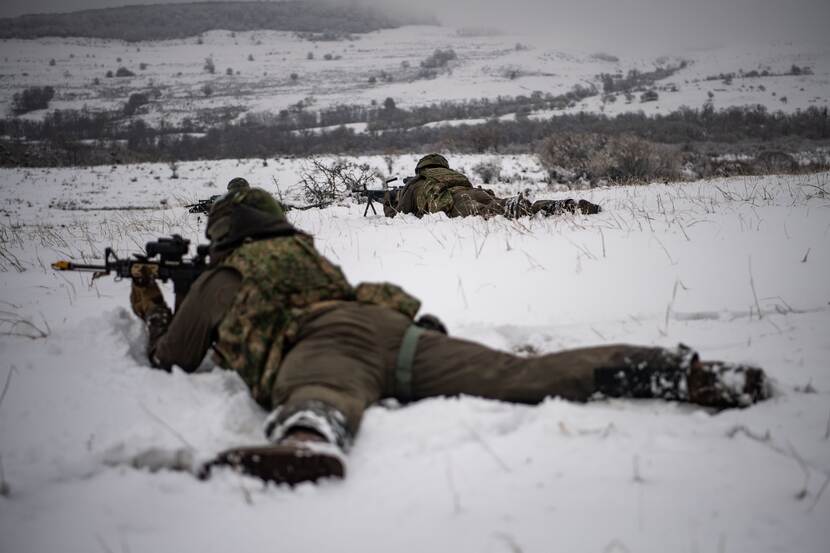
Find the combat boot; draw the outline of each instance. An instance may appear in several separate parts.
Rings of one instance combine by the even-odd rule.
[[[233,448],[225,451],[203,468],[202,476],[208,475],[212,467],[225,466],[268,482],[293,485],[303,482],[313,482],[325,478],[343,478],[345,474],[345,451],[351,443],[351,436],[342,413],[325,403],[317,400],[305,400],[286,409],[279,407],[270,414],[265,423],[265,434],[271,445],[254,446]]]
[[[601,212],[602,208],[598,204],[594,204],[583,199],[578,200],[578,210],[583,214],[596,214]]]
[[[769,386],[764,372],[759,368],[740,364],[717,362],[701,362],[697,353],[681,343],[677,349],[645,348],[634,354],[628,355],[612,366],[594,369],[595,391],[609,397],[650,398],[692,402],[699,405],[721,409],[746,406],[769,397]]]
[[[223,452],[202,469],[200,476],[206,478],[214,467],[228,467],[236,471],[273,483],[294,485],[304,482],[315,482],[324,478],[343,478],[345,474],[345,458],[339,447],[326,441],[322,436],[314,432],[299,429],[290,432],[276,444],[233,448]]]
[[[578,202],[572,199],[567,199],[563,200],[538,200],[532,204],[531,209],[533,213],[542,213],[547,216],[554,216],[568,213],[595,214],[601,212],[601,207],[586,200],[579,200]]]
[[[509,219],[515,219],[532,214],[532,207],[529,201],[520,193],[516,196],[506,198],[503,203],[504,216]]]

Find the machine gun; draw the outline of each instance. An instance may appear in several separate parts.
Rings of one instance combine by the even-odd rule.
[[[400,191],[405,187],[388,187],[389,184],[398,180],[397,176],[385,180],[383,189],[368,189],[364,183],[364,190],[358,190],[359,196],[365,196],[367,201],[363,216],[367,216],[370,207],[375,215],[377,213],[373,202],[379,202],[382,206],[387,195],[392,205],[396,204]],[[414,177],[405,177],[403,181],[404,186]]]
[[[174,287],[176,310],[178,308],[195,280],[207,268],[206,259],[208,252],[208,245],[198,245],[196,256],[188,260],[183,260],[189,251],[190,241],[177,234],[168,237],[164,237],[146,244],[146,255],[134,254],[133,258],[118,258],[111,247],[105,248],[104,265],[79,264],[69,261],[63,260],[52,263],[52,269],[60,271],[93,272],[93,280],[114,272],[117,281],[125,278],[136,279],[152,278],[165,282],[172,280]]]
[[[189,213],[205,214],[209,213],[211,208],[216,201],[222,196],[220,195],[214,195],[206,199],[200,200],[192,204],[186,205],[183,207],[187,208]]]

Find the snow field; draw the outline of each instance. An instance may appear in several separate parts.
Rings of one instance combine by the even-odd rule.
[[[604,103],[601,95],[587,98],[564,111],[572,113],[585,112],[666,114],[683,106],[698,108],[711,99],[716,110],[736,105],[764,105],[771,111],[795,112],[812,106],[827,107],[830,100],[830,60],[827,43],[785,43],[741,44],[677,53],[659,51],[645,55],[625,51],[607,52],[618,59],[597,57],[595,52],[577,50],[557,36],[521,35],[466,36],[449,27],[411,26],[354,36],[355,40],[317,43],[301,39],[293,33],[272,31],[231,32],[221,29],[185,39],[134,43],[86,38],[52,38],[0,41],[0,112],[10,113],[14,94],[32,86],[53,86],[57,91],[49,109],[121,110],[133,92],[160,92],[142,118],[154,125],[179,123],[199,110],[221,110],[236,105],[251,113],[267,112],[274,114],[303,102],[309,112],[339,105],[381,105],[390,96],[401,109],[436,103],[505,96],[529,96],[535,91],[560,95],[578,86],[602,88],[599,73],[625,74],[633,68],[646,73],[658,66],[677,65],[682,58],[690,62],[690,66],[656,83],[660,96],[657,102],[640,103],[639,94],[629,103],[619,94],[614,103]],[[439,48],[454,50],[459,58],[434,79],[414,79],[422,61]],[[735,79],[731,84],[705,79],[716,74],[768,69],[771,73],[787,73],[793,65],[812,68],[812,75]],[[124,67],[137,74],[133,77],[107,78],[106,73]],[[560,112],[538,111],[530,116],[545,119]],[[213,59],[215,75],[203,70],[207,58]],[[22,117],[40,119],[47,113],[42,109]],[[203,92],[206,84],[214,91],[209,96]],[[382,72],[394,77],[390,83],[384,80]],[[675,92],[663,88],[675,85]]]
[[[50,271],[49,262],[66,257],[94,262],[109,244],[124,256],[155,237],[178,231],[195,242],[203,238],[205,219],[187,213],[182,204],[223,191],[228,179],[241,175],[275,193],[274,176],[286,200],[303,203],[295,186],[304,160],[195,162],[179,164],[175,181],[167,165],[0,171],[0,386],[8,384],[0,406],[0,463],[10,494],[0,498],[0,546],[11,551],[257,551],[274,546],[291,551],[784,551],[823,552],[829,542],[830,419],[830,249],[829,174],[730,179],[568,192],[546,189],[530,157],[500,157],[505,182],[492,185],[502,196],[529,189],[533,198],[583,197],[604,206],[601,215],[539,219],[451,220],[442,215],[361,218],[364,206],[349,204],[288,214],[293,223],[315,235],[319,249],[341,266],[351,281],[390,280],[424,300],[423,311],[440,315],[455,335],[484,342],[500,350],[544,352],[599,343],[626,342],[671,346],[682,340],[700,350],[704,358],[757,363],[775,379],[775,398],[747,409],[717,413],[686,405],[654,401],[600,401],[582,405],[551,398],[539,406],[514,405],[472,398],[435,398],[404,407],[376,406],[367,412],[343,481],[281,489],[223,471],[204,483],[185,473],[131,468],[183,452],[202,460],[231,445],[261,442],[262,413],[235,375],[218,369],[192,374],[150,371],[143,356],[144,328],[129,311],[128,283]],[[392,174],[408,174],[415,156],[394,158]],[[483,156],[451,156],[452,165],[471,169]],[[385,159],[358,158],[386,172]]]

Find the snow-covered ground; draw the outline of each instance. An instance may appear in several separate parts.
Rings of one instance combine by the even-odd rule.
[[[204,231],[204,218],[186,213],[183,203],[222,190],[229,177],[244,176],[268,189],[294,198],[301,160],[180,163],[175,181],[166,165],[35,170],[0,169],[0,473],[9,490],[0,499],[0,549],[11,552],[166,551],[507,551],[654,551],[826,552],[830,543],[830,251],[830,173],[597,189],[579,194],[605,207],[600,215],[518,220],[362,217],[363,206],[351,204],[288,214],[293,222],[316,236],[319,249],[342,266],[351,281],[389,279],[424,299],[424,310],[441,315],[453,333],[505,350],[543,352],[598,343],[629,342],[670,346],[682,341],[698,348],[704,357],[758,363],[775,379],[776,397],[751,408],[718,413],[672,402],[615,400],[576,404],[554,399],[533,407],[469,398],[436,398],[400,408],[370,408],[349,460],[347,479],[288,489],[225,472],[204,483],[183,472],[151,472],[129,466],[149,452],[189,451],[205,459],[226,446],[260,442],[263,416],[236,375],[217,369],[192,375],[151,371],[143,357],[143,327],[128,310],[128,283],[50,271],[49,263],[60,258],[95,260],[109,244],[125,255],[157,236],[177,232],[197,241]],[[494,186],[503,195],[527,189],[537,198],[566,198],[567,192],[546,190],[530,158],[501,158],[505,183]],[[411,170],[413,157],[395,158],[392,172]],[[470,168],[482,158],[454,155],[452,164]],[[381,157],[362,160],[387,170]]]
[[[677,53],[657,51],[648,56],[621,51],[604,53],[575,50],[555,36],[470,36],[448,27],[412,26],[354,36],[355,40],[313,43],[286,32],[266,31],[242,32],[212,31],[199,38],[139,43],[79,38],[0,41],[0,112],[9,113],[13,95],[31,86],[53,86],[57,93],[49,109],[121,109],[134,91],[150,94],[153,101],[143,118],[154,124],[179,122],[196,111],[237,106],[249,112],[277,112],[302,102],[308,112],[343,104],[368,106],[392,97],[399,108],[410,108],[435,102],[551,93],[564,94],[577,85],[602,88],[599,73],[626,73],[630,70],[650,71],[659,65],[676,65],[681,57],[692,64],[657,84],[660,96],[657,102],[640,103],[639,95],[630,103],[620,94],[613,103],[604,103],[600,95],[586,99],[565,111],[603,111],[609,114],[643,110],[646,114],[666,113],[683,106],[699,108],[710,99],[715,107],[763,104],[773,111],[795,112],[812,106],[825,107],[830,101],[830,46],[826,43],[749,44]],[[451,70],[433,79],[414,79],[422,62],[437,49],[453,49],[459,58],[450,63]],[[813,75],[734,79],[731,84],[706,78],[720,74],[768,70],[772,74],[788,73],[793,65],[811,68]],[[133,72],[136,77],[106,78],[107,71],[115,72],[121,66]],[[207,58],[213,60],[215,75],[203,70]],[[43,118],[45,109],[24,117]],[[553,113],[540,111],[534,117],[548,117]],[[203,90],[208,84],[212,92],[208,97]]]

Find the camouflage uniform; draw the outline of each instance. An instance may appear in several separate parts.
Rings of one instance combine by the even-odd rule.
[[[266,201],[261,190],[253,189],[230,194],[213,207],[208,225],[212,268],[198,278],[173,319],[151,332],[150,356],[155,365],[166,368],[176,364],[189,371],[196,368],[211,345],[219,364],[240,374],[261,406],[273,410],[265,434],[278,445],[287,433],[300,429],[310,430],[345,449],[357,433],[364,410],[383,397],[395,398],[404,402],[442,395],[467,394],[506,401],[536,403],[551,395],[584,402],[595,393],[628,397],[661,397],[723,407],[763,398],[758,374],[747,372],[746,386],[737,390],[728,389],[700,368],[695,353],[687,349],[670,350],[626,345],[613,345],[564,351],[526,359],[453,337],[413,321],[421,303],[398,287],[387,283],[350,286],[340,269],[317,252],[310,237],[288,225],[277,204]],[[151,293],[154,304],[137,312],[150,322],[155,311],[166,309],[160,294]],[[246,460],[253,462],[265,453],[258,450]],[[254,207],[259,200],[268,204],[265,210]],[[295,480],[315,478],[332,472],[323,472]],[[314,460],[332,461],[321,454]]]
[[[583,200],[542,200],[531,204],[519,197],[512,203],[507,199],[497,198],[493,192],[473,185],[465,175],[449,168],[447,160],[439,154],[431,154],[421,158],[416,167],[416,177],[408,182],[393,202],[389,197],[384,203],[384,212],[387,217],[392,217],[399,213],[410,213],[420,217],[428,213],[444,213],[451,217],[482,216],[486,218],[498,215],[504,215],[512,218],[540,213],[547,215],[556,215],[566,212],[597,213],[601,210],[599,206]]]
[[[154,282],[133,282],[132,307],[150,326],[150,361],[163,369],[178,365],[188,372],[196,369],[212,345],[217,363],[240,374],[258,403],[271,411],[265,430],[271,446],[233,448],[221,454],[213,464],[230,465],[270,481],[291,483],[345,474],[340,455],[307,445],[321,439],[341,452],[348,447],[358,430],[365,409],[383,397],[406,402],[434,396],[465,394],[506,401],[536,403],[551,395],[582,402],[597,394],[624,397],[656,397],[722,407],[746,405],[766,396],[763,374],[759,369],[701,363],[693,351],[682,346],[675,350],[621,344],[569,350],[526,359],[447,335],[437,318],[414,320],[421,303],[394,284],[363,284],[352,288],[339,268],[316,251],[312,238],[289,225],[279,204],[263,190],[243,188],[224,195],[212,208],[206,233],[211,240],[211,268],[196,280],[173,318]]]

